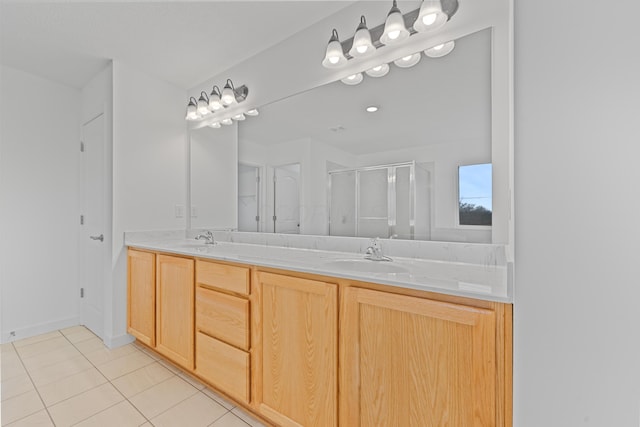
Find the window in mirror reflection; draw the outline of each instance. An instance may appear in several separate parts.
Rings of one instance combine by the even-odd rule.
[[[459,200],[459,226],[492,226],[492,164],[487,163],[485,164],[479,164],[459,166],[458,180]]]

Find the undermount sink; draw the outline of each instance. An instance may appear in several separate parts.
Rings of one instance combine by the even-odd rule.
[[[323,266],[336,269],[360,272],[381,273],[407,273],[409,270],[405,267],[393,263],[388,261],[375,261],[364,259],[340,259],[323,262]]]

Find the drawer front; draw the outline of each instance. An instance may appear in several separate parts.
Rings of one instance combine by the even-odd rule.
[[[246,351],[249,350],[250,337],[249,330],[249,301],[245,299],[225,294],[209,289],[197,287],[196,292],[196,328],[205,333],[216,338]]]
[[[230,396],[248,404],[249,400],[250,381],[249,376],[250,372],[249,363],[250,358],[248,353],[210,337],[200,332],[196,332],[196,366],[195,373]]]
[[[196,283],[221,289],[245,295],[248,295],[250,291],[249,283],[250,273],[250,269],[248,268],[197,260],[196,263]]]

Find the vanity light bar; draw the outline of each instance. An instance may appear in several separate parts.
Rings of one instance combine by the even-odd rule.
[[[446,24],[457,11],[459,6],[458,0],[423,0],[421,7],[403,15],[397,6],[396,0],[394,0],[385,22],[371,29],[367,29],[365,17],[362,16],[355,35],[351,38],[340,43],[337,30],[333,29],[322,64],[326,68],[333,69],[342,68],[350,61],[372,56],[378,48],[386,46],[400,47],[410,36],[415,34],[434,31]],[[438,58],[450,53],[455,45],[453,41],[426,49],[423,53],[432,58]],[[412,66],[419,62],[422,53],[418,52],[413,54],[398,58],[393,62],[399,67],[404,68]],[[380,77],[386,75],[388,71],[388,64],[383,63],[369,70],[361,70],[371,77]],[[360,83],[362,79],[354,79],[357,73],[342,79],[343,83],[352,85]]]
[[[227,79],[224,89],[221,91],[217,85],[214,85],[210,96],[204,91],[201,92],[199,99],[191,97],[187,107],[185,120],[189,121],[194,121],[203,119],[224,110],[229,107],[245,101],[248,95],[248,89],[246,85],[235,87],[231,79]]]

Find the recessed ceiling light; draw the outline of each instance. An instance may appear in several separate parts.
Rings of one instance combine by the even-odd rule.
[[[379,108],[376,106],[368,106],[367,108],[366,106],[366,111],[372,113],[378,111]]]

